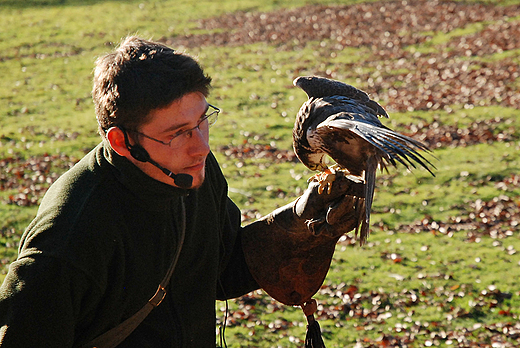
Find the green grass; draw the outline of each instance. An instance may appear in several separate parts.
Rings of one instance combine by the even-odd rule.
[[[373,209],[372,232],[368,244],[362,247],[339,243],[324,288],[316,295],[322,305],[320,321],[327,347],[384,345],[380,338],[390,334],[400,336],[417,329],[416,339],[410,346],[419,347],[443,330],[461,333],[466,328],[477,328],[470,334],[474,342],[490,342],[489,331],[477,326],[518,320],[520,263],[518,231],[503,240],[484,236],[477,242],[468,242],[468,231],[463,230],[450,235],[433,230],[417,234],[399,233],[402,226],[423,220],[446,222],[458,216],[467,216],[472,203],[479,199],[486,202],[505,194],[520,206],[520,186],[505,190],[496,183],[520,172],[520,121],[518,109],[499,106],[482,106],[466,109],[461,105],[452,105],[450,111],[435,110],[395,113],[383,123],[405,133],[409,124],[457,125],[461,129],[486,120],[503,119],[494,131],[514,134],[514,140],[462,147],[446,146],[435,150],[429,158],[436,167],[434,178],[423,169],[408,173],[401,168],[379,176]],[[73,162],[99,142],[90,92],[93,66],[96,58],[109,51],[128,33],[156,39],[188,34],[211,33],[209,29],[199,27],[197,19],[238,11],[270,11],[329,1],[250,0],[244,1],[115,1],[43,0],[21,1],[0,0],[0,69],[5,72],[0,80],[0,159],[17,158],[17,163],[35,156],[66,154],[72,157],[62,160]],[[229,181],[230,196],[244,212],[262,215],[296,198],[306,186],[306,180],[312,173],[301,164],[289,162],[274,164],[271,159],[254,158],[236,159],[218,151],[224,146],[260,145],[291,151],[291,135],[294,117],[306,96],[302,91],[292,87],[292,79],[299,75],[336,72],[338,78],[367,89],[366,81],[357,81],[357,75],[376,73],[375,65],[365,64],[375,57],[367,47],[334,50],[334,41],[309,42],[289,51],[268,43],[228,47],[197,47],[187,51],[199,59],[215,82],[209,101],[224,110],[211,132],[211,145]],[[246,307],[241,300],[231,301],[232,314],[238,317],[226,334],[229,347],[300,347],[306,330],[300,309],[278,305],[263,294],[254,294],[260,303],[241,319],[238,313]],[[3,275],[16,255],[17,241],[38,208],[8,204],[9,197],[18,193],[17,188],[6,188],[0,192],[0,256]],[[430,54],[450,40],[482,31],[488,23],[477,23],[446,33],[423,33],[432,39],[407,49]],[[479,62],[519,61],[520,55],[517,49],[484,57],[463,58]],[[486,293],[493,286],[512,296],[495,305]],[[344,292],[351,286],[356,286],[360,299],[345,299]],[[357,307],[377,313],[377,317],[363,317],[354,312]],[[64,172],[65,165],[52,167],[53,172]],[[391,254],[401,255],[401,262],[392,261]],[[334,4],[350,4],[362,1],[341,1]],[[357,306],[351,315],[346,305]],[[520,3],[516,1],[501,1],[502,5]],[[438,346],[449,346],[443,338]],[[419,300],[410,302],[415,293]],[[519,78],[513,84],[518,90]],[[401,74],[406,70],[387,73]]]

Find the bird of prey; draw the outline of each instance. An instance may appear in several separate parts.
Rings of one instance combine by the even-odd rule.
[[[435,167],[417,151],[420,150],[429,152],[427,146],[411,138],[393,131],[380,122],[379,117],[388,117],[387,112],[376,102],[370,99],[366,93],[350,85],[334,80],[313,76],[297,77],[293,83],[307,94],[308,100],[304,102],[297,115],[293,131],[293,145],[296,156],[310,170],[323,172],[312,177],[311,179],[320,181],[320,194],[325,189],[330,190],[330,181],[334,181],[334,173],[339,170],[345,172],[349,177],[365,183],[365,208],[364,217],[359,228],[360,241],[362,245],[368,236],[369,220],[375,185],[377,168],[387,170],[388,165],[396,166],[398,161],[408,169],[419,164],[434,175],[430,167]],[[327,155],[337,163],[329,168],[325,162]]]

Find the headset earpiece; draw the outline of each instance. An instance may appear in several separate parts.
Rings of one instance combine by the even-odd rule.
[[[147,162],[150,160],[150,156],[148,152],[142,146],[138,145],[133,145],[135,146],[130,146],[129,149],[131,156],[135,159],[141,162]]]
[[[124,134],[124,138],[125,144],[130,153],[133,158],[141,162],[146,162],[150,161],[150,156],[148,152],[142,146],[138,145],[131,145],[129,142],[128,136],[126,131],[123,127],[119,126],[117,126],[123,133]]]
[[[185,189],[189,189],[192,185],[193,181],[193,177],[191,175],[182,173],[175,174],[166,168],[160,165],[152,159],[148,152],[142,146],[138,145],[131,145],[126,131],[122,126],[116,126],[123,132],[124,136],[125,145],[129,151],[132,157],[138,161],[143,162],[149,162],[154,166],[158,168],[166,175],[173,179],[175,184],[180,187]]]

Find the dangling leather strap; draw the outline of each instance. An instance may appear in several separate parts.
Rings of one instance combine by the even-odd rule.
[[[146,317],[149,313],[163,301],[167,293],[166,288],[170,281],[179,257],[185,237],[186,221],[186,217],[184,197],[181,197],[181,233],[178,247],[167,272],[163,279],[159,285],[157,290],[153,297],[136,313],[125,321],[89,342],[88,344],[81,346],[81,348],[113,348],[120,344],[125,338],[129,336]]]
[[[317,304],[316,300],[312,299],[311,300],[303,304],[302,307],[304,313],[308,321],[306,338],[305,339],[305,348],[325,348],[325,345],[321,335],[321,330],[317,320],[314,318],[314,314],[317,310]]]

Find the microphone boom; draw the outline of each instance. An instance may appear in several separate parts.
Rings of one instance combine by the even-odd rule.
[[[191,187],[193,182],[193,178],[191,175],[183,173],[175,174],[171,171],[164,167],[163,167],[156,162],[150,158],[148,160],[149,164],[150,163],[161,170],[162,172],[173,179],[175,184],[181,188],[187,189]]]

